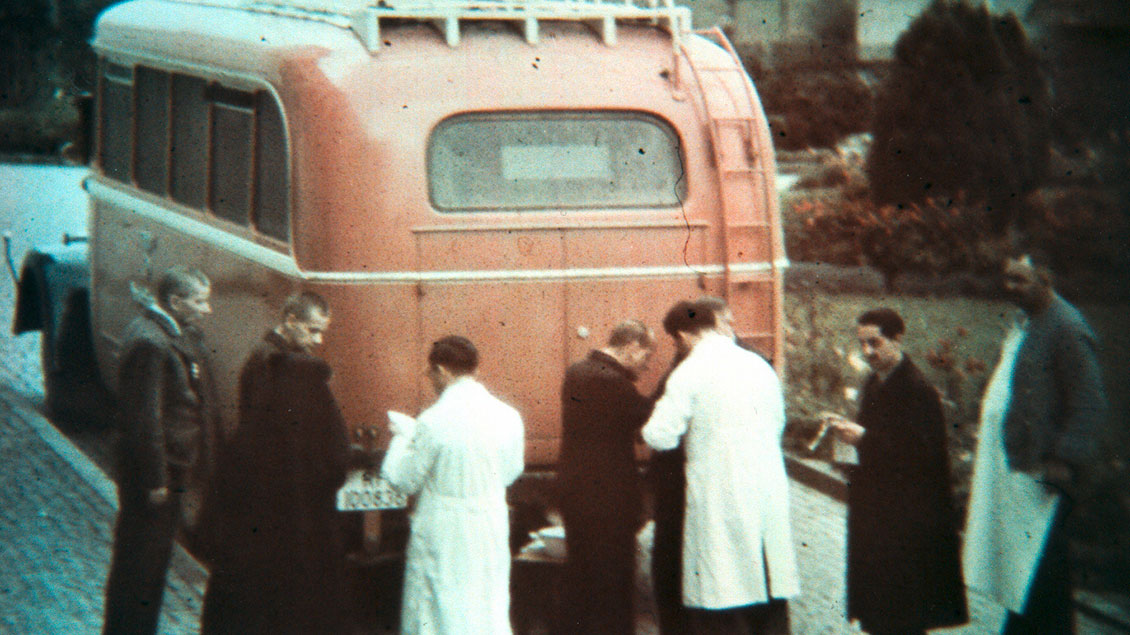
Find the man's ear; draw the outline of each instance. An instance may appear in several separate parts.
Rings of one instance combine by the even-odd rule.
[[[168,307],[173,314],[178,315],[183,311],[184,301],[182,297],[172,294],[168,295]]]
[[[679,343],[681,347],[685,350],[690,350],[691,340],[688,333],[684,331],[677,331],[675,336]]]

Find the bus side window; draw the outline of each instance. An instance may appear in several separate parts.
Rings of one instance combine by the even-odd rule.
[[[143,189],[161,196],[167,195],[169,170],[168,164],[170,107],[169,73],[145,67],[136,67],[137,148],[136,183]]]
[[[209,120],[208,105],[204,98],[205,80],[175,73],[172,80],[172,103],[171,186],[170,194],[174,200],[190,207],[201,209],[205,207],[207,188],[206,178]]]
[[[99,86],[99,114],[98,163],[104,175],[132,185],[246,227],[252,226],[266,236],[287,242],[290,228],[289,191],[289,159],[284,122],[277,99],[265,89],[252,92],[235,89],[199,77],[140,66],[130,67],[103,60]]]
[[[278,105],[273,96],[267,91],[258,91],[256,107],[257,119],[255,146],[254,224],[265,235],[285,241],[289,239],[289,203],[288,156],[284,125]]]
[[[210,185],[209,208],[219,217],[240,225],[248,225],[250,221],[252,158],[255,110],[253,94],[232,89],[213,83],[207,87],[206,95],[212,106]]]
[[[131,183],[133,135],[133,68],[106,62],[100,79],[99,126],[98,162],[102,172],[110,177],[126,183]]]

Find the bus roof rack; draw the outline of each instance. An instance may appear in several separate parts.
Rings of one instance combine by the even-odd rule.
[[[354,30],[369,53],[377,53],[381,47],[381,21],[422,20],[436,23],[450,46],[458,46],[460,39],[462,21],[489,20],[521,23],[526,41],[535,45],[539,40],[540,21],[565,21],[584,22],[598,27],[605,45],[614,46],[617,40],[617,24],[623,22],[645,22],[667,28],[677,49],[682,35],[691,30],[691,13],[689,8],[676,5],[674,0],[174,0],[194,4],[225,7],[319,21]]]

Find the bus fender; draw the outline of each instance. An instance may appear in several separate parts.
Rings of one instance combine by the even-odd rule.
[[[89,298],[90,280],[90,269],[88,249],[85,244],[77,243],[56,248],[36,248],[31,250],[23,260],[16,288],[16,308],[13,323],[13,334],[18,335],[29,331],[42,330],[45,336],[53,340],[68,308],[78,293],[84,299]]]

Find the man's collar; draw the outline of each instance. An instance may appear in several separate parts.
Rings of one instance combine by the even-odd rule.
[[[610,366],[634,382],[636,378],[636,373],[628,368],[613,355],[601,349],[593,349],[590,353],[590,359]]]
[[[273,329],[264,334],[264,341],[281,350],[288,351],[292,349],[288,341],[279,333],[277,329]]]
[[[150,318],[159,325],[172,337],[177,338],[181,336],[183,331],[176,319],[159,305],[155,303],[146,306],[145,308]]]
[[[280,332],[280,327],[276,327],[267,333],[264,337],[265,341],[282,350],[295,353],[310,353],[295,345]]]
[[[469,373],[468,374],[460,375],[453,378],[443,389],[441,396],[446,394],[454,388],[469,385],[473,385],[477,384],[473,374]]]
[[[873,373],[877,380],[881,383],[886,381],[903,367],[908,358],[906,354],[902,353],[899,361],[886,371],[881,371],[875,370]]]
[[[713,330],[709,330],[702,332],[700,341],[697,344],[712,342],[716,344],[719,343],[724,343],[732,345],[736,345],[734,339]]]

